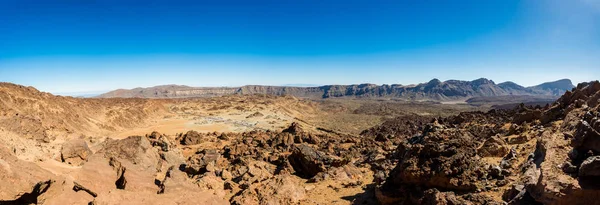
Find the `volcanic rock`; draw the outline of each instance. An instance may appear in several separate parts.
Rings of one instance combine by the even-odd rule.
[[[457,198],[453,192],[441,192],[436,189],[430,189],[426,191],[425,190],[424,195],[421,204],[426,205],[454,205],[465,204],[468,203],[464,200]]]
[[[195,131],[189,131],[183,135],[181,139],[180,143],[184,145],[193,145],[201,143],[203,140],[203,136],[199,133]]]
[[[485,141],[481,147],[477,149],[477,154],[482,157],[501,157],[507,154],[509,150],[505,141],[498,137],[494,136]]]
[[[292,154],[288,158],[291,165],[295,171],[296,175],[300,176],[304,178],[312,178],[320,172],[326,171],[329,167],[339,167],[344,165],[349,162],[338,157],[329,155],[323,152],[316,150],[305,144],[301,144],[293,148]]]
[[[540,110],[525,110],[524,112],[518,113],[514,116],[513,123],[517,124],[521,124],[527,122],[533,122],[533,121],[541,119],[542,115],[542,111]]]
[[[192,156],[188,159],[188,162],[183,168],[185,172],[191,175],[195,175],[202,174],[207,171],[207,167],[213,166],[212,167],[213,171],[214,171],[214,167],[217,162],[220,158],[221,157],[220,152],[219,154],[217,150],[211,149],[205,149]]]
[[[483,186],[480,182],[479,178],[483,176],[485,172],[482,164],[477,160],[476,153],[476,148],[477,144],[472,140],[473,136],[455,129],[437,129],[426,130],[423,135],[414,137],[401,144],[395,152],[404,153],[398,164],[390,173],[388,178],[381,188],[377,196],[380,201],[385,204],[415,198],[414,194],[421,190],[432,188],[457,191],[474,191]]]
[[[600,156],[593,156],[595,157],[590,157],[583,162],[580,166],[579,171],[579,177],[600,177]]]
[[[81,139],[74,139],[63,143],[61,151],[61,159],[62,161],[72,165],[79,166],[86,160],[87,160],[88,156],[92,154],[92,152],[88,146],[85,140]]]
[[[290,175],[279,175],[262,182],[253,184],[248,188],[241,192],[239,195],[232,198],[231,203],[240,205],[245,204],[298,204],[307,197],[305,189],[301,184],[300,180]]]
[[[41,168],[33,163],[20,160],[10,152],[7,148],[0,144],[0,180],[2,184],[0,187],[0,204],[11,201],[17,204],[37,203],[37,197],[41,194],[43,194],[52,183],[51,179],[55,176],[51,173]]]

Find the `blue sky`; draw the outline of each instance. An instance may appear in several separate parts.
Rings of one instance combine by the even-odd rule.
[[[432,78],[468,80],[484,77],[500,82],[509,80],[527,86],[568,77],[576,82],[600,79],[600,0],[544,0],[390,1],[320,0],[222,1],[214,2],[192,1],[148,1],[0,0],[0,81],[4,81],[33,86],[43,91],[58,93],[96,92],[122,88],[146,87],[163,84],[182,84],[196,86],[235,86],[249,84],[279,85],[290,84],[344,84],[365,83],[388,84],[410,84],[428,81]]]

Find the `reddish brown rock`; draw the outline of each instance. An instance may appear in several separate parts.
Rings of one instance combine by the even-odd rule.
[[[231,203],[234,204],[244,205],[263,204],[299,204],[307,197],[305,189],[301,184],[300,180],[290,175],[278,175],[262,182],[253,184],[248,188],[241,192],[240,195],[233,197]]]
[[[477,149],[477,154],[482,157],[501,157],[505,156],[508,152],[509,150],[506,142],[500,138],[496,136],[495,136],[486,140],[481,147]]]
[[[75,140],[70,140],[64,143],[63,143],[61,151],[61,160],[66,163],[77,166],[81,166],[80,165],[87,160],[88,156],[92,154],[92,152],[88,146],[85,140],[81,139],[73,139]]]

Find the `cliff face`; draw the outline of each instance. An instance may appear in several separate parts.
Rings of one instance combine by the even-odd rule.
[[[321,87],[297,87],[275,86],[269,86],[251,85],[241,87],[237,90],[236,94],[248,95],[249,94],[258,94],[281,95],[289,95],[299,97],[318,98],[322,97],[323,93]]]
[[[260,85],[250,85],[239,87],[194,87],[171,85],[146,88],[137,88],[130,90],[117,90],[98,96],[102,98],[123,97],[158,98],[210,97],[237,94],[245,95],[252,94],[285,95],[289,95],[297,97],[318,98],[350,97],[369,98],[394,98],[410,100],[431,100],[442,101],[467,99],[473,97],[482,97],[516,95],[551,96],[560,96],[566,91],[574,87],[570,80],[566,79],[542,84],[530,87],[524,87],[511,82],[496,84],[491,80],[482,78],[476,80],[470,81],[449,80],[444,82],[434,79],[426,83],[406,86],[398,84],[386,85],[365,84],[343,85],[330,85],[315,87],[262,86]]]
[[[161,86],[157,86],[148,88],[135,88],[130,90],[122,89],[115,90],[98,96],[98,97],[103,98],[174,98],[197,97],[212,97],[228,95],[234,94],[239,92],[239,88],[235,87],[194,87],[175,85],[165,85]]]
[[[533,92],[537,92],[544,93],[549,92],[553,95],[559,96],[563,94],[564,94],[564,90],[569,90],[575,87],[569,79],[562,79],[557,81],[544,83],[536,86],[529,87],[529,89]]]

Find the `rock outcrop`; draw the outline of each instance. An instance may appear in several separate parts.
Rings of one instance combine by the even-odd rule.
[[[203,135],[195,131],[188,131],[188,132],[182,135],[180,140],[181,144],[186,145],[192,145],[201,143],[203,138]]]
[[[15,156],[4,146],[0,145],[0,180],[2,184],[0,187],[0,204],[6,203],[9,204],[21,204],[38,203],[38,197],[47,191],[49,186],[52,184],[54,175],[48,171],[41,168],[33,163],[20,160]]]
[[[92,152],[88,146],[85,140],[81,139],[74,139],[63,143],[61,150],[61,160],[66,163],[78,166],[82,164],[86,159],[87,161],[88,156],[92,154]]]
[[[315,150],[307,145],[302,144],[294,147],[292,153],[289,157],[289,162],[294,169],[297,175],[307,178],[311,178],[319,173],[327,170],[331,167],[341,167],[349,162],[338,157],[329,155],[320,151]]]
[[[491,111],[485,114],[471,115],[463,114],[445,119],[439,119],[425,126],[423,133],[408,139],[400,144],[396,151],[399,162],[377,189],[377,198],[383,204],[409,203],[414,204],[596,204],[600,188],[600,151],[600,128],[600,82],[579,84],[576,89],[567,92],[553,104],[545,108],[521,107],[511,111]],[[493,196],[503,196],[501,200]]]
[[[74,165],[82,164],[81,168],[72,170],[68,176],[55,174],[41,168],[33,163],[20,160],[4,147],[0,146],[0,165],[3,170],[0,174],[0,178],[3,183],[11,184],[11,186],[0,186],[0,204],[115,204],[119,204],[125,201],[129,204],[227,204],[226,200],[215,195],[214,191],[201,189],[183,172],[175,168],[184,161],[176,157],[165,157],[171,154],[180,155],[178,148],[167,145],[165,150],[165,144],[171,144],[164,136],[154,132],[148,137],[134,136],[119,140],[108,140],[99,146],[103,147],[97,153],[92,153],[84,142],[77,140],[70,141],[64,144],[61,152],[64,159]]]

